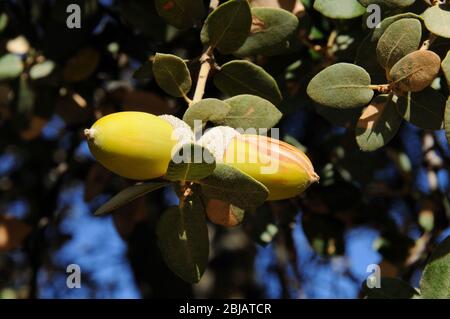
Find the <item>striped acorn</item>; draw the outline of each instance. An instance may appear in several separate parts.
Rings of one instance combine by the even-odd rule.
[[[167,115],[159,117],[145,112],[118,112],[100,118],[90,129],[86,129],[84,133],[87,138],[90,150],[94,157],[106,168],[123,177],[135,180],[145,180],[162,177],[166,173],[171,157],[172,149],[184,139],[186,143],[191,142],[193,138],[192,132],[187,124],[175,117]],[[178,133],[186,132],[175,137],[173,133],[175,128],[179,128]]]
[[[268,188],[269,192],[268,200],[280,200],[294,197],[305,191],[311,184],[319,181],[319,177],[314,171],[313,165],[307,156],[303,152],[291,145],[279,140],[264,136],[244,134],[240,134],[234,129],[227,127],[217,127],[207,132],[200,140],[199,143],[208,148],[215,156],[217,161],[235,167],[262,183]]]

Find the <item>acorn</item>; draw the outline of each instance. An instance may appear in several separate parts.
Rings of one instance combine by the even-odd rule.
[[[314,171],[313,165],[309,159],[302,151],[291,145],[282,141],[265,136],[260,135],[242,134],[231,128],[227,127],[217,127],[205,133],[199,141],[199,143],[210,150],[215,156],[217,161],[234,167],[242,171],[263,184],[268,188],[269,192],[268,200],[278,200],[292,198],[302,193],[312,184],[319,181],[319,177]]]
[[[133,112],[129,111],[110,114],[99,119],[90,129],[86,129],[84,133],[88,141],[89,148],[94,157],[104,166],[111,171],[123,177],[140,181],[162,177],[166,172],[174,150],[177,144],[182,145],[193,141],[193,133],[187,124],[179,119],[169,115],[157,116],[143,112]]]

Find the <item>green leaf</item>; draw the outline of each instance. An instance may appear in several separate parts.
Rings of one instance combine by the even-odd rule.
[[[288,40],[298,27],[298,18],[291,13],[285,10],[276,8],[255,7],[251,9],[252,19],[252,26],[248,37],[245,42],[234,54],[237,56],[242,57],[261,54],[262,55],[272,55],[281,52],[288,44]]]
[[[446,101],[444,96],[437,91],[429,87],[424,90],[424,91],[416,93],[409,93],[405,96],[399,97],[397,104],[398,110],[405,120],[420,128],[424,129],[437,130],[442,129],[442,125],[444,117],[445,107]]]
[[[414,18],[405,18],[394,22],[389,26],[380,38],[377,45],[377,57],[380,64],[387,70],[388,70],[403,57],[419,48],[422,35],[422,27],[420,21]]]
[[[367,7],[372,4],[375,4],[384,6],[390,8],[400,8],[407,7],[413,4],[417,0],[358,0],[363,6]]]
[[[13,79],[19,76],[22,72],[24,68],[22,61],[20,57],[13,54],[6,54],[0,58],[0,80],[4,80]]]
[[[282,113],[270,102],[264,99],[254,95],[239,95],[226,100],[225,101],[231,108],[224,119],[214,122],[217,124],[229,126],[235,128],[241,128],[245,130],[251,128],[259,129],[260,128],[271,128],[277,124],[282,117]]]
[[[446,38],[450,38],[450,4],[444,5],[436,5],[429,8],[423,13],[423,16],[425,21],[425,25],[428,30],[434,34]]]
[[[232,96],[243,94],[251,94],[259,96],[277,105],[281,104],[282,98],[281,93],[276,82],[272,76],[266,72],[263,68],[248,61],[235,60],[224,64],[214,78],[214,84],[225,94]]]
[[[117,194],[93,213],[97,216],[105,215],[122,206],[138,198],[170,184],[166,182],[146,182],[148,183],[137,184],[133,186],[127,188],[123,190]]]
[[[326,68],[314,77],[309,84],[307,90],[308,95],[316,102],[323,105],[343,109],[360,107],[368,104],[372,99],[374,94],[373,90],[369,88],[371,81],[370,75],[361,67],[347,63],[338,63]]]
[[[194,121],[198,120],[202,121],[202,126],[209,121],[215,123],[224,120],[226,116],[232,108],[228,104],[220,100],[211,98],[209,99],[204,99],[190,106],[185,113],[183,117],[183,121],[184,121],[194,129]]]
[[[446,133],[447,141],[449,141],[449,145],[450,143],[450,96],[449,96],[446,103],[444,118],[444,125]]]
[[[398,90],[402,92],[417,92],[421,91],[430,85],[439,73],[441,65],[440,57],[432,51],[426,50],[418,50],[407,55],[395,64],[390,71],[389,75],[394,86],[394,90]]]
[[[56,66],[54,62],[49,60],[32,66],[29,73],[31,78],[31,79],[35,80],[46,77],[51,74],[54,70]]]
[[[246,0],[231,0],[221,5],[210,14],[207,18],[201,32],[201,37],[202,43],[209,45],[214,48],[217,48],[221,53],[226,54],[232,53],[242,46],[249,34],[252,22],[250,7]]]
[[[362,289],[363,294],[369,299],[411,299],[415,297],[419,294],[417,290],[412,287],[406,282],[397,278],[383,277],[380,280],[381,287],[379,288],[376,287],[372,288],[368,287],[366,282],[364,282]]]
[[[245,210],[255,208],[263,204],[268,196],[268,191],[265,186],[240,170],[224,164],[217,164],[214,173],[206,178],[200,181],[204,195],[210,198],[219,199],[232,204]]]
[[[442,62],[441,66],[444,74],[447,80],[447,83],[450,90],[450,51],[449,49],[445,58]]]
[[[133,75],[133,78],[142,80],[147,79],[152,79],[153,77],[153,61],[146,61],[143,65],[136,70]]]
[[[216,166],[215,159],[209,150],[199,145],[193,144],[185,144],[177,151],[176,151],[171,160],[164,178],[171,181],[194,181],[202,179],[212,174]]]
[[[367,10],[356,0],[341,0],[337,1],[333,0],[315,0],[314,5],[314,9],[318,11],[325,16],[329,18],[336,19],[350,19],[358,17],[364,14]]]
[[[189,201],[184,204],[183,208],[172,207],[165,211],[159,220],[156,231],[159,247],[166,265],[177,275],[185,281],[189,283],[195,283],[199,282],[207,266],[209,254],[209,244],[208,231],[205,216],[204,209],[199,199],[195,196],[194,199]]]
[[[402,118],[397,112],[395,104],[388,95],[379,95],[365,108],[356,126],[355,132],[356,136],[356,141],[362,151],[374,151],[386,145],[396,134],[402,122]]]
[[[201,18],[205,15],[205,10],[204,5],[202,0],[155,0],[155,3],[158,14],[168,23],[180,29],[186,29],[198,23]]]
[[[2,33],[5,29],[7,26],[9,21],[8,21],[9,19],[7,14],[3,12],[0,15],[0,33]]]
[[[191,90],[192,82],[188,67],[184,60],[174,55],[157,53],[153,62],[153,74],[159,86],[167,93],[176,97],[184,97]]]
[[[450,299],[450,235],[441,243],[439,245],[433,253],[428,261],[423,273],[420,284],[421,296],[426,299]]]
[[[411,18],[416,19],[420,21],[424,21],[422,17],[416,14],[409,12],[405,12],[407,13],[403,13],[388,17],[382,20],[378,26],[374,29],[372,35],[371,34],[371,39],[373,42],[377,42],[381,37],[388,27],[393,23],[399,20],[406,18]]]

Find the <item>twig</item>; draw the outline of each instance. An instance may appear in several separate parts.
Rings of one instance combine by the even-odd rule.
[[[212,47],[208,47],[205,51],[200,58],[201,67],[199,72],[197,84],[194,95],[193,99],[189,105],[189,106],[202,100],[204,93],[205,93],[206,83],[214,62],[213,51]]]
[[[387,93],[391,91],[391,89],[390,84],[376,84],[374,85],[369,85],[368,88],[375,90],[381,93]]]
[[[420,49],[421,50],[428,50],[433,42],[437,39],[437,36],[435,34],[431,33],[430,34],[427,40],[424,41]]]

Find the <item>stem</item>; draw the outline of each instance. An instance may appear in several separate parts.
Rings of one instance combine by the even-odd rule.
[[[197,85],[195,91],[194,97],[189,106],[202,100],[205,92],[206,84],[209,74],[212,68],[213,62],[213,51],[212,47],[208,47],[205,51],[200,58],[201,68],[198,77]]]
[[[421,50],[428,50],[433,42],[437,39],[437,36],[435,34],[431,33],[430,34],[427,40],[424,41],[420,49]]]
[[[373,85],[370,85],[367,87],[373,90],[379,91],[381,93],[387,93],[391,90],[390,85],[390,84],[378,84]]]

